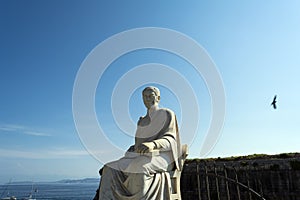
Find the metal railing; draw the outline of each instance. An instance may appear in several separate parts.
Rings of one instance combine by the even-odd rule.
[[[205,162],[201,162],[201,166],[198,162],[196,168],[196,175],[198,198],[200,200],[222,200],[226,199],[231,200],[247,200],[245,199],[254,200],[258,199],[262,200],[266,200],[263,196],[261,185],[258,182],[260,192],[255,191],[250,185],[249,175],[247,171],[243,170],[243,177],[239,181],[239,175],[240,171],[233,166],[228,167],[224,163],[223,166],[218,166],[214,163],[213,165],[208,166]]]

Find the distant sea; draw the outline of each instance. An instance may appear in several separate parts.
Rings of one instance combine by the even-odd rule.
[[[29,196],[30,192],[32,191],[33,197],[37,200],[92,200],[94,196],[99,183],[44,183],[24,184],[18,184],[0,185],[0,199],[7,196],[8,192],[10,196],[15,196],[19,200]],[[33,192],[32,189],[33,187]]]

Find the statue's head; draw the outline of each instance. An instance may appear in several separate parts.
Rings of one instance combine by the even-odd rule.
[[[158,105],[158,104],[160,100],[160,92],[158,88],[151,86],[147,87],[143,90],[143,93],[142,91],[144,105],[149,109],[154,105]]]

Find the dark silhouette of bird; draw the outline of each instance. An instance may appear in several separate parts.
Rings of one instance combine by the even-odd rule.
[[[275,95],[271,104],[271,107],[272,105],[275,110],[277,108],[276,104],[277,100],[276,102],[277,95]]]

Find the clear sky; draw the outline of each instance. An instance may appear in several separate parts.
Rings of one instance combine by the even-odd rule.
[[[152,27],[160,27],[175,30],[192,38],[204,48],[216,65],[222,78],[226,96],[226,112],[224,126],[215,147],[206,157],[245,155],[256,153],[276,154],[286,152],[300,152],[300,120],[299,116],[300,82],[300,24],[299,1],[185,1],[149,1],[133,0],[129,1],[39,0],[18,1],[14,0],[1,0],[0,6],[0,184],[11,180],[54,180],[66,178],[98,177],[98,170],[103,164],[88,153],[76,130],[72,110],[72,92],[77,73],[83,61],[95,47],[113,35],[133,28]],[[133,143],[133,138],[129,136],[120,137],[112,115],[111,104],[112,91],[120,78],[137,66],[149,63],[161,63],[175,70],[189,81],[197,97],[200,111],[199,125],[194,140],[190,143],[190,157],[199,157],[201,146],[211,118],[211,104],[209,92],[201,76],[197,76],[190,65],[177,56],[159,50],[146,49],[126,54],[117,59],[105,72],[96,91],[95,106],[98,120],[112,142],[124,150]],[[162,92],[162,105],[170,108],[178,114],[179,124],[199,119],[189,119],[187,115],[181,115],[181,100],[177,97],[186,93],[183,89],[181,94],[176,94],[166,86],[158,84]],[[128,102],[129,111],[132,121],[136,122],[140,116],[145,114],[140,95],[143,85],[137,85]],[[276,93],[278,109],[274,110],[270,105]],[[124,99],[117,99],[116,105],[120,104]],[[161,76],[169,76],[161,72]]]

